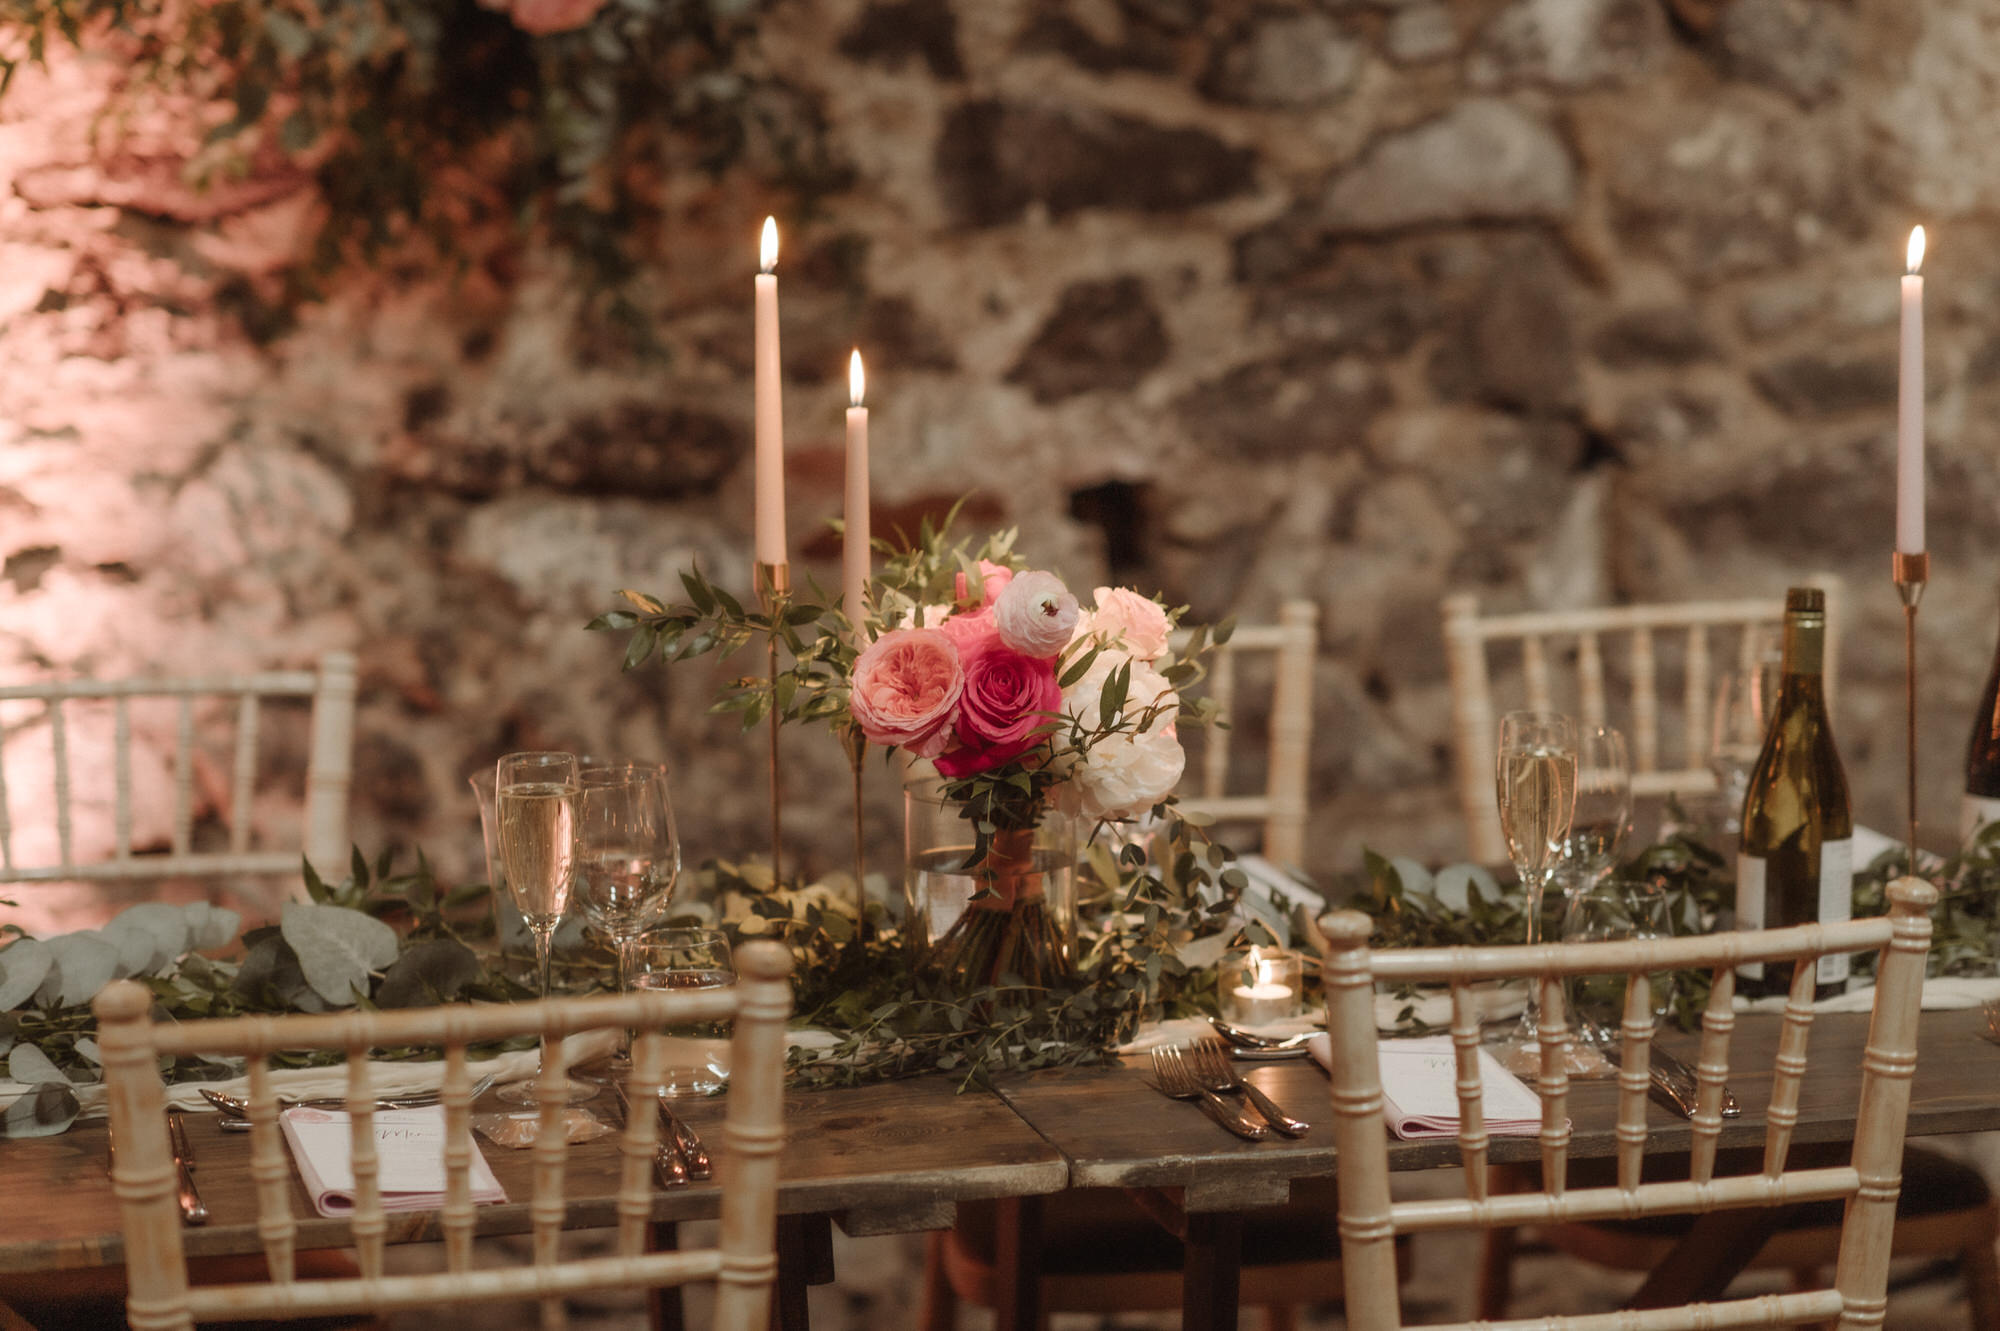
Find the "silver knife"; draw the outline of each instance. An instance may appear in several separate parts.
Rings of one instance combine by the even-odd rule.
[[[168,1127],[176,1173],[177,1199],[185,1223],[192,1226],[204,1225],[209,1218],[209,1214],[197,1191],[193,1176],[193,1158],[181,1116],[171,1111],[168,1115]]]
[[[713,1176],[712,1162],[708,1153],[697,1135],[672,1112],[665,1099],[661,1097],[658,1102],[663,1125],[669,1133],[676,1149],[685,1163],[688,1177],[695,1180],[707,1180]]]
[[[1695,1071],[1682,1060],[1656,1043],[1651,1048],[1648,1063],[1653,1097],[1685,1118],[1692,1118],[1698,1105],[1699,1083]],[[1734,1093],[1725,1085],[1722,1092],[1721,1116],[1725,1118],[1740,1117],[1742,1110]],[[1606,1044],[1602,1051],[1609,1062],[1622,1068],[1622,1052],[1616,1044]]]

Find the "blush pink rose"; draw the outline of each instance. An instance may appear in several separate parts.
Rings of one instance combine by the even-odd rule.
[[[1013,580],[1014,574],[1010,568],[981,558],[976,565],[981,579],[981,611],[990,610],[994,605],[1000,593]],[[962,604],[971,598],[967,575],[962,571],[954,575],[954,593],[956,602]]]
[[[1150,662],[1165,654],[1169,644],[1170,627],[1165,611],[1156,601],[1124,588],[1098,587],[1094,592],[1095,611],[1091,621],[1091,629],[1103,639],[1121,639],[1127,652],[1139,660]]]
[[[1019,757],[1041,742],[1052,723],[1051,714],[1061,705],[1061,694],[1053,661],[1025,656],[996,643],[965,662],[965,684],[954,729],[959,747],[936,758],[937,769],[947,778],[958,778],[982,772]]]
[[[602,6],[604,0],[511,0],[511,17],[517,27],[533,35],[544,35],[577,29],[588,23]]]
[[[949,636],[937,629],[895,629],[879,637],[857,658],[851,683],[850,708],[856,722],[871,742],[901,747],[920,757],[936,757],[952,740],[954,722],[966,679],[957,650]]]
[[[1070,641],[1079,617],[1078,604],[1058,577],[1048,572],[1027,571],[1012,579],[994,604],[992,612],[1000,640],[1010,649],[1035,658],[1054,657]]]
[[[973,657],[1001,643],[992,611],[982,610],[976,612],[957,614],[946,619],[937,627],[951,640],[958,651],[962,664],[968,664]]]

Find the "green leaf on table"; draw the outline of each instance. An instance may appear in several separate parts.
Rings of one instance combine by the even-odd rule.
[[[23,1043],[14,1047],[9,1056],[7,1067],[9,1079],[30,1086],[50,1082],[65,1083],[69,1080],[35,1044]]]
[[[295,954],[307,984],[325,1001],[337,1007],[353,1004],[355,992],[367,994],[371,974],[396,962],[399,944],[394,928],[362,912],[334,906],[287,903],[281,922],[282,935]]]
[[[301,860],[303,885],[312,901],[324,905],[332,900],[332,893],[308,860],[302,856]]]
[[[35,939],[19,938],[0,951],[0,1013],[19,1007],[36,993],[53,965],[54,957],[44,944]]]
[[[452,938],[426,940],[411,944],[386,972],[375,1000],[380,1008],[425,1007],[456,1000],[465,986],[477,979],[481,971],[479,959],[471,949]]]
[[[256,931],[255,942],[246,934],[247,952],[232,984],[235,993],[254,1003],[279,1010],[323,1011],[327,1006],[306,982],[296,955],[276,928]]]
[[[49,1136],[63,1133],[80,1114],[80,1104],[73,1090],[67,1083],[58,1081],[35,1085],[9,1105],[0,1117],[0,1136],[19,1138]]]
[[[242,921],[241,912],[203,902],[196,902],[185,906],[189,936],[189,948],[195,950],[209,950],[221,948],[235,940]]]
[[[36,994],[43,1002],[73,1007],[87,1004],[116,974],[120,953],[115,943],[94,932],[85,931],[58,936],[45,941],[53,956],[53,963]]]

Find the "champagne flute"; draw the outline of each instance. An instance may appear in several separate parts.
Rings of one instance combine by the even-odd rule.
[[[680,847],[663,764],[586,759],[580,770],[576,873],[580,904],[592,927],[611,941],[617,957],[617,991],[628,992],[635,974],[638,939],[664,916],[680,871]],[[591,1069],[614,1079],[630,1075],[629,1047]]]
[[[537,956],[539,993],[544,1000],[550,995],[553,937],[569,902],[575,849],[575,826],[579,789],[577,761],[570,753],[532,752],[506,755],[496,763],[498,843],[508,888],[533,937]],[[512,1104],[539,1104],[541,1097],[535,1081],[504,1086],[498,1094]],[[570,1080],[562,1092],[565,1104],[587,1099],[596,1093],[596,1087]]]
[[[1496,763],[1496,790],[1501,821],[1510,856],[1526,894],[1526,942],[1532,946],[1540,941],[1542,900],[1550,873],[1559,861],[1570,832],[1576,802],[1577,748],[1574,726],[1567,716],[1551,712],[1519,711],[1502,717]],[[1518,1070],[1539,1066],[1539,1051],[1535,1032],[1538,998],[1531,988],[1520,1022],[1507,1040],[1510,1062]]]
[[[1591,892],[1613,870],[1630,825],[1632,809],[1631,769],[1625,737],[1616,729],[1604,725],[1584,728],[1578,735],[1575,807],[1569,833],[1564,842],[1564,858],[1568,879],[1566,897]]]

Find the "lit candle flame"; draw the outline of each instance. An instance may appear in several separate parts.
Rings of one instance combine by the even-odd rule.
[[[773,273],[778,253],[778,236],[774,217],[767,216],[762,233],[760,251],[760,271],[764,273]]]
[[[1248,956],[1250,981],[1253,986],[1269,985],[1275,981],[1276,971],[1275,964],[1263,955],[1259,947],[1253,945]]]
[[[1924,228],[1919,225],[1913,228],[1909,239],[1907,251],[1907,274],[1918,274],[1925,253],[1926,241]]]
[[[857,348],[851,354],[849,374],[850,388],[850,406],[859,407],[864,404],[865,378],[862,360]]]

